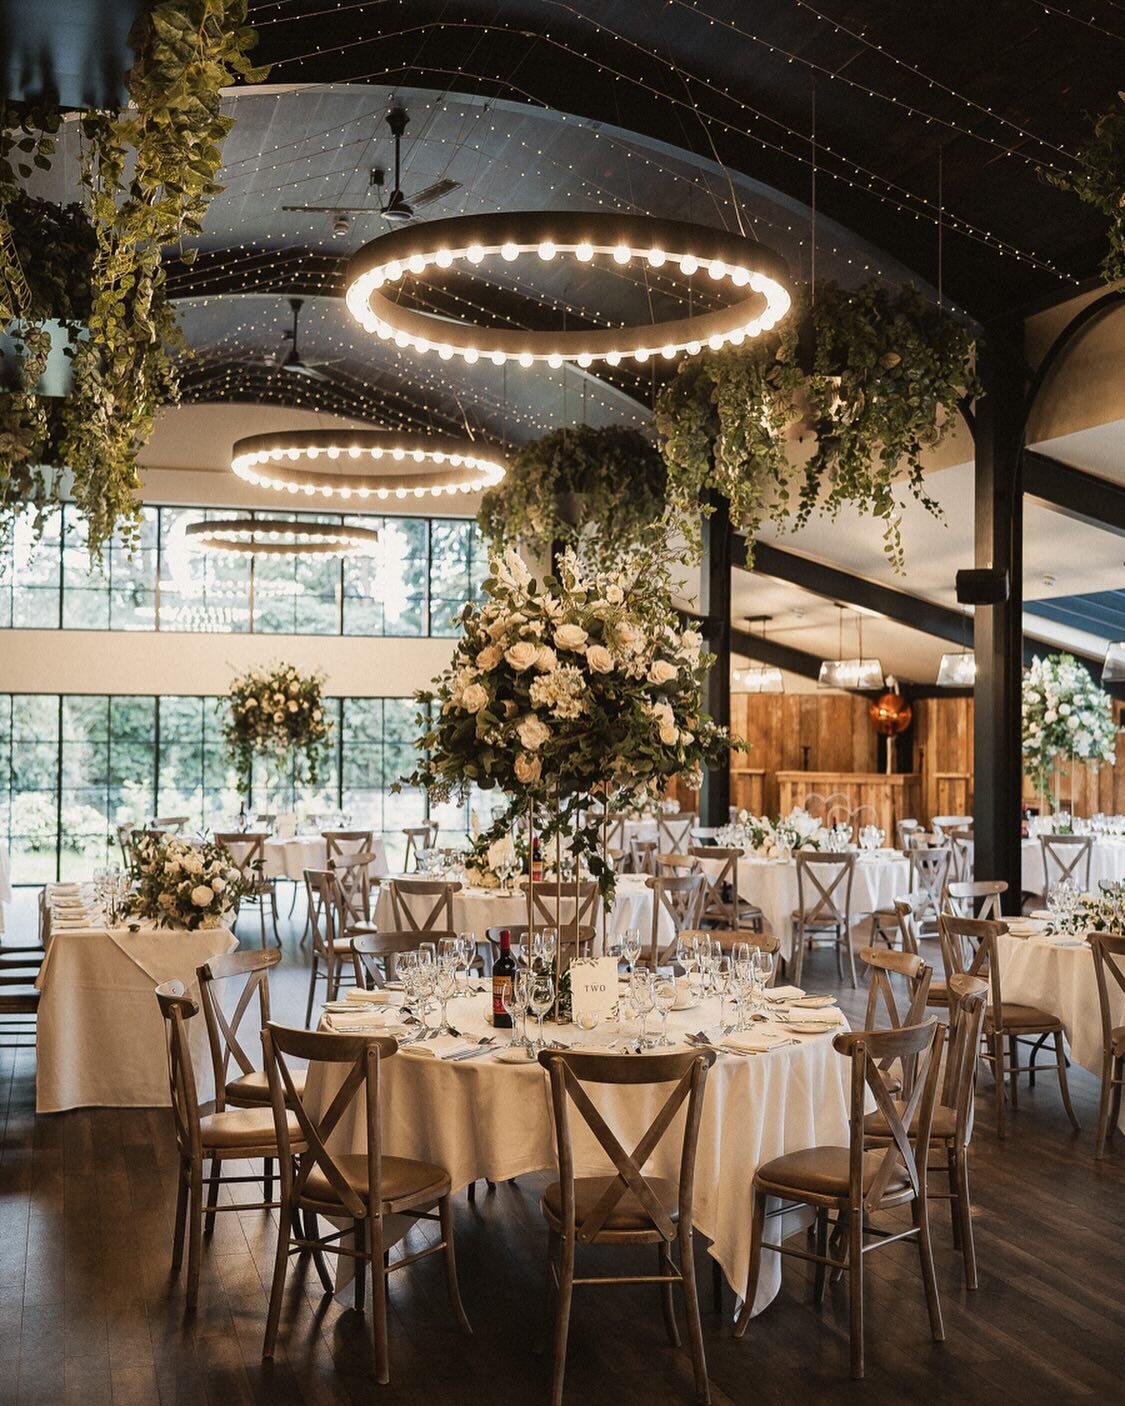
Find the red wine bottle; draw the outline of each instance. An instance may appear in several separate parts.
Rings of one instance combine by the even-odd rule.
[[[509,929],[502,929],[499,936],[500,954],[493,964],[492,977],[492,1021],[494,1028],[512,1029],[513,1021],[511,1014],[505,1009],[503,1001],[505,989],[511,986],[517,966],[511,952],[511,935]]]

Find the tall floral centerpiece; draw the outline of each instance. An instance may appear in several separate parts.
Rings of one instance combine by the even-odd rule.
[[[562,554],[557,573],[536,581],[514,550],[493,559],[482,605],[466,605],[460,617],[463,632],[449,667],[419,699],[427,708],[417,746],[424,758],[407,782],[425,787],[435,801],[476,787],[507,792],[509,804],[478,842],[479,848],[539,818],[539,834],[548,845],[557,835],[565,838],[568,855],[596,878],[604,898],[612,898],[615,876],[603,853],[603,824],[590,808],[591,797],[610,809],[621,808],[643,791],[657,798],[673,775],[693,776],[725,756],[729,738],[702,710],[703,683],[711,660],[697,631],[682,628],[674,610],[666,548],[654,541],[642,544],[620,565],[608,571],[585,567],[572,550]]]
[[[191,930],[218,927],[226,916],[236,912],[243,891],[242,876],[225,846],[214,843],[195,844],[174,836],[154,835],[141,838],[137,846],[136,873],[136,891],[126,905],[126,912],[163,926],[182,927]]]
[[[1052,777],[1057,778],[1061,767],[1079,761],[1096,765],[1115,763],[1115,741],[1118,729],[1113,717],[1110,696],[1096,684],[1090,674],[1073,656],[1065,653],[1034,659],[1022,680],[1022,747],[1025,771],[1045,803],[1052,801]],[[1056,783],[1053,808],[1060,808]]]
[[[224,734],[228,757],[237,770],[240,788],[248,791],[255,762],[264,767],[267,790],[281,797],[280,809],[292,810],[294,786],[317,782],[333,727],[324,707],[322,692],[324,677],[321,673],[303,674],[291,665],[278,665],[267,669],[250,670],[234,679],[227,694]]]

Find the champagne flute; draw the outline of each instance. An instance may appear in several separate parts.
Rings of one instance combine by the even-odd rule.
[[[674,976],[658,976],[653,986],[655,1004],[661,1015],[661,1032],[658,1044],[663,1047],[669,1046],[667,1031],[668,1015],[675,1003],[677,992]]]
[[[537,1019],[538,1027],[535,1049],[545,1049],[543,1033],[543,1019],[554,1003],[555,995],[555,986],[552,976],[547,971],[540,971],[532,974],[529,1007]]]
[[[459,1034],[449,1023],[447,1017],[447,1003],[456,993],[456,968],[451,964],[438,964],[434,972],[434,989],[440,1004],[440,1024],[434,1032],[434,1036],[445,1035],[455,1036]]]
[[[642,948],[641,936],[639,928],[631,927],[625,930],[623,945],[623,950],[627,960],[630,976],[636,970]]]

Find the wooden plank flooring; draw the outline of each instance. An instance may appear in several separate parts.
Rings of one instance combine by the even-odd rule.
[[[185,1314],[182,1285],[169,1276],[176,1163],[168,1110],[92,1110],[35,1118],[33,1051],[0,1049],[0,1402],[5,1406],[223,1406],[346,1403],[536,1406],[547,1399],[550,1360],[535,1353],[540,1331],[544,1238],[536,1199],[544,1178],[534,1176],[457,1203],[457,1244],[463,1293],[476,1333],[465,1339],[452,1324],[436,1258],[392,1280],[392,1385],[382,1390],[373,1385],[368,1319],[320,1292],[315,1274],[291,1278],[277,1359],[270,1365],[259,1360],[274,1242],[272,1221],[261,1212],[221,1216],[205,1250],[199,1312]],[[846,1288],[838,1285],[820,1311],[810,1304],[807,1267],[787,1261],[782,1294],[737,1343],[730,1337],[731,1294],[724,1295],[724,1317],[711,1309],[709,1261],[700,1253],[709,1370],[716,1406],[804,1402],[955,1403],[1125,1402],[1125,1138],[1099,1166],[1091,1157],[1097,1082],[1075,1067],[1071,1081],[1083,1135],[1072,1136],[1050,1077],[1022,1096],[1005,1145],[995,1139],[990,1086],[983,1078],[974,1151],[974,1189],[981,1285],[967,1294],[943,1209],[937,1208],[936,1247],[947,1329],[946,1344],[931,1343],[913,1248],[893,1247],[867,1258],[868,1376],[862,1385],[848,1380]],[[660,1405],[693,1399],[689,1358],[666,1343],[655,1290],[617,1288],[576,1292],[566,1400],[598,1406]],[[301,1021],[308,969],[292,928],[273,988],[277,1018]],[[836,985],[829,957],[818,954],[807,983],[822,988]],[[856,1016],[862,1007],[847,991],[842,1002]]]

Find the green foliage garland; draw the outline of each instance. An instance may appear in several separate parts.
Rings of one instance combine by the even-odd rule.
[[[583,539],[583,554],[609,558],[625,552],[664,511],[667,474],[663,458],[639,431],[617,426],[599,428],[583,426],[555,430],[516,451],[503,481],[484,495],[478,520],[482,530],[498,550],[520,539],[535,555],[546,556],[555,540],[572,545]],[[560,517],[558,495],[573,494],[579,513],[575,524]]]
[[[1095,120],[1091,136],[1077,153],[1078,165],[1069,175],[1040,170],[1041,177],[1048,183],[1060,189],[1072,192],[1081,200],[1099,210],[1108,220],[1107,234],[1109,247],[1101,265],[1103,280],[1109,284],[1125,278],[1125,92],[1119,92],[1119,104],[1109,108]]]
[[[72,472],[71,493],[86,524],[90,556],[98,561],[115,531],[134,546],[140,518],[137,451],[151,433],[156,410],[177,394],[173,355],[181,346],[166,289],[160,249],[199,233],[221,162],[221,143],[234,121],[221,113],[221,91],[239,77],[251,83],[266,76],[246,58],[257,36],[246,24],[247,0],[147,0],[129,36],[135,59],[129,75],[130,109],[122,113],[89,112],[81,120],[86,206],[61,209],[22,193],[19,181],[50,165],[61,114],[51,109],[28,112],[3,111],[0,135],[0,323],[15,341],[14,393],[0,397],[0,540],[23,508],[34,504],[42,512],[58,498],[61,465]],[[42,323],[53,318],[65,322],[73,380],[68,395],[45,406],[34,392],[51,346]]]
[[[733,521],[751,537],[765,520],[797,528],[818,510],[833,515],[846,503],[883,520],[885,552],[899,571],[903,560],[895,487],[902,485],[932,513],[938,510],[926,492],[920,455],[946,437],[959,399],[977,394],[971,331],[908,287],[893,291],[873,282],[854,290],[819,284],[814,303],[807,291],[797,297],[792,314],[773,332],[744,345],[687,359],[658,395],[657,421],[669,470],[668,491],[673,505],[689,524],[709,488],[729,498]],[[812,426],[813,453],[804,465],[791,463],[787,441],[790,426],[803,417]]]

